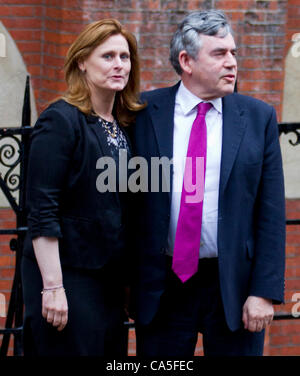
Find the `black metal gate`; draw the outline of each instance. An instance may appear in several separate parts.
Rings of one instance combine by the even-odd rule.
[[[15,128],[0,128],[0,140],[12,140],[15,146],[17,144],[17,150],[10,144],[3,144],[0,151],[0,157],[3,152],[7,160],[10,159],[18,153],[19,155],[12,164],[0,160],[0,164],[9,168],[4,177],[0,175],[0,186],[4,194],[16,216],[16,229],[0,229],[0,235],[14,235],[10,242],[10,247],[11,251],[15,252],[15,271],[6,320],[5,329],[0,329],[0,333],[3,337],[0,352],[0,356],[6,356],[8,352],[8,348],[11,335],[14,335],[14,355],[22,355],[22,334],[23,312],[23,302],[20,263],[25,235],[27,230],[27,226],[25,200],[26,169],[28,156],[29,138],[33,127],[30,127],[31,119],[30,96],[30,88],[29,77],[27,77],[24,97],[22,119],[21,127]],[[19,175],[14,174],[13,171],[18,165],[20,169]],[[13,196],[13,192],[18,192],[18,200]]]
[[[0,176],[0,187],[8,201],[16,216],[16,229],[0,229],[0,235],[14,235],[9,244],[11,251],[15,252],[15,271],[6,320],[5,328],[0,330],[0,334],[4,334],[0,350],[0,357],[7,356],[10,338],[14,336],[13,354],[16,356],[22,356],[22,334],[23,312],[23,306],[22,285],[20,269],[20,263],[25,235],[27,230],[26,207],[26,200],[25,196],[26,188],[26,172],[29,144],[29,139],[33,128],[29,125],[31,121],[30,96],[30,88],[29,77],[27,77],[24,98],[21,128],[0,128],[0,140],[7,139],[11,139],[16,143],[18,150],[13,149],[10,144],[4,144],[0,149],[0,164],[8,167],[8,171],[4,177]],[[295,133],[297,137],[295,142],[289,141],[294,146],[300,144],[300,123],[279,123],[279,134]],[[7,148],[5,157],[10,158],[16,153],[20,153],[18,157],[11,166],[1,160],[2,148]],[[291,314],[278,314],[277,312],[273,320],[300,319],[300,314],[297,318]],[[295,219],[291,220],[287,219],[286,225],[300,225],[300,219]],[[10,174],[18,165],[20,169],[20,175]],[[132,328],[135,324],[128,322],[123,323],[127,329]],[[11,194],[18,191],[18,200]],[[10,186],[13,182],[13,187]]]

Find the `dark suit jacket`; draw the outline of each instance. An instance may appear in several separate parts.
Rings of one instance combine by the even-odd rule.
[[[124,225],[122,207],[118,193],[111,192],[99,193],[96,187],[96,180],[101,171],[96,169],[96,163],[98,158],[111,155],[107,145],[107,141],[99,136],[99,126],[97,117],[85,115],[75,107],[61,100],[48,107],[39,117],[32,134],[29,158],[27,189],[28,223],[29,228],[25,244],[24,254],[34,258],[32,239],[39,236],[58,237],[61,263],[68,266],[84,268],[99,268],[113,260],[119,260],[124,250]]]
[[[285,223],[285,206],[283,174],[275,109],[261,101],[237,94],[232,94],[223,98],[223,133],[219,196],[218,240],[218,257],[221,291],[227,323],[231,330],[241,327],[242,307],[249,295],[270,298],[276,303],[282,302],[284,297]],[[165,255],[169,225],[171,195],[160,188],[159,192],[140,193],[135,195],[134,202],[135,229],[136,239],[135,245],[137,265],[136,278],[134,284],[137,323],[146,324],[152,320],[158,308],[160,298],[163,292],[166,274]],[[139,113],[131,135],[134,154],[145,158],[150,165],[151,157],[164,157],[172,158],[175,97],[179,84],[173,87],[156,90],[143,94],[142,98],[148,102],[148,106]],[[149,171],[149,188],[151,176]]]

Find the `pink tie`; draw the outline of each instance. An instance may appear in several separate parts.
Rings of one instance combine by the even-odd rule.
[[[210,103],[199,103],[197,115],[192,127],[190,135],[184,174],[184,181],[182,189],[180,209],[175,238],[174,250],[172,268],[176,275],[180,278],[182,282],[186,281],[197,272],[198,267],[202,220],[203,202],[205,178],[207,139],[205,116],[207,112],[212,106]]]

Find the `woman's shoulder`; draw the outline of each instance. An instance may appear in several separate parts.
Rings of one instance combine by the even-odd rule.
[[[82,121],[82,112],[75,106],[69,103],[62,98],[55,101],[51,103],[48,107],[44,109],[40,115],[37,121],[37,125],[39,123],[55,123],[60,124],[61,127],[64,124],[67,128],[76,129]]]
[[[51,111],[55,111],[61,114],[62,115],[66,115],[67,117],[71,115],[78,115],[79,109],[75,106],[69,103],[65,100],[61,98],[50,104],[43,112],[44,113],[50,112]]]
[[[35,124],[34,130],[34,134],[37,134],[42,131],[52,132],[56,132],[62,134],[67,134],[71,137],[75,136],[79,132],[81,120],[80,111],[74,106],[63,99],[60,99],[50,104],[50,105],[42,111]]]

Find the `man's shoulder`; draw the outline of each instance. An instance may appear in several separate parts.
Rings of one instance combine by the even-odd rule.
[[[238,106],[244,109],[253,110],[251,109],[261,110],[259,109],[268,111],[273,110],[273,107],[267,103],[262,100],[249,96],[237,93],[233,93],[233,94],[228,95],[226,101],[232,101],[236,102]]]
[[[141,99],[143,102],[147,102],[148,104],[153,102],[168,98],[173,92],[176,93],[178,85],[177,83],[176,85],[168,87],[153,89],[155,90],[146,91],[142,92],[141,95]]]

